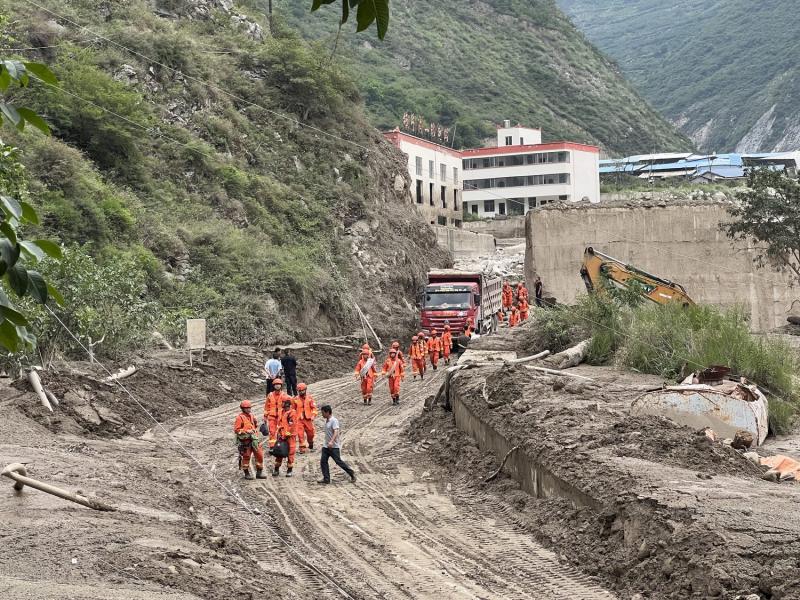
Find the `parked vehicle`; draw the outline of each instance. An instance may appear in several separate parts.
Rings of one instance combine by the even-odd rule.
[[[428,272],[428,283],[425,289],[421,305],[421,327],[429,331],[435,328],[441,332],[445,321],[449,322],[452,331],[461,332],[469,318],[476,331],[483,333],[491,328],[491,318],[501,309],[501,278],[489,277],[481,273],[473,273],[454,270],[440,270]]]

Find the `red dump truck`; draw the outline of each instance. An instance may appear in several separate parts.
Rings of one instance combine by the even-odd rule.
[[[487,332],[491,323],[491,317],[501,309],[501,294],[502,280],[497,277],[490,277],[481,273],[473,273],[454,270],[442,270],[428,272],[428,281],[421,303],[421,327],[429,331],[434,328],[441,332],[445,321],[449,322],[452,332],[457,333],[462,331],[466,322],[470,318],[477,332]]]

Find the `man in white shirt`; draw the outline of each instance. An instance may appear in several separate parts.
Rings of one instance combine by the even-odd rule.
[[[332,409],[330,405],[326,405],[321,408],[322,414],[326,421],[325,426],[325,444],[321,450],[321,458],[320,465],[323,479],[317,482],[320,484],[330,484],[329,459],[333,458],[334,462],[349,475],[352,483],[356,483],[356,475],[352,468],[342,460],[340,455],[341,447],[340,428],[338,420],[332,416]]]
[[[267,385],[267,394],[273,391],[273,387],[272,383],[274,379],[279,378],[282,374],[282,365],[280,359],[280,349],[277,348],[273,351],[272,358],[266,361],[263,371],[266,377]]]

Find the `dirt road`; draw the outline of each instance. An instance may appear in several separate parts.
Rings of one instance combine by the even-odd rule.
[[[279,538],[286,542],[269,542],[270,551],[260,558],[264,567],[275,573],[291,575],[296,581],[313,588],[318,597],[389,598],[557,598],[586,599],[614,597],[571,568],[561,565],[556,557],[487,506],[484,511],[463,511],[445,483],[433,480],[412,444],[404,440],[404,427],[420,412],[423,400],[442,383],[439,375],[422,382],[407,382],[400,407],[391,407],[384,385],[370,408],[361,405],[357,385],[348,379],[329,380],[312,386],[311,391],[318,401],[332,404],[345,432],[343,455],[359,474],[355,486],[332,462],[333,485],[323,486],[315,483],[321,477],[317,452],[299,458],[296,478],[279,477],[257,482],[233,481],[233,454],[227,429],[235,411],[231,405],[190,418],[172,433],[177,440],[193,447],[203,462],[230,484],[259,515],[255,517],[266,539]],[[274,549],[281,551],[282,560],[274,561]]]

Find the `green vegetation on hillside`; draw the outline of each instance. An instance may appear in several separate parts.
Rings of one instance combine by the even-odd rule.
[[[408,237],[399,217],[376,232],[375,254],[383,248],[393,261],[403,250],[420,258],[402,279],[388,272],[372,281],[410,298],[436,250],[422,220],[404,207],[402,193],[394,193],[394,176],[402,171],[402,157],[367,125],[356,87],[325,56],[278,23],[270,37],[262,14],[260,25],[241,7],[230,11],[222,3],[158,1],[158,12],[146,0],[43,2],[54,14],[9,0],[0,1],[0,14],[15,14],[6,27],[4,42],[14,48],[41,48],[22,51],[26,58],[46,62],[59,77],[60,87],[38,85],[19,98],[48,120],[55,135],[52,138],[10,131],[3,141],[20,150],[26,199],[39,210],[43,236],[58,238],[69,248],[68,259],[82,274],[73,287],[69,275],[50,265],[49,273],[66,286],[65,295],[73,302],[64,316],[86,336],[117,336],[125,323],[134,328],[126,349],[110,338],[98,348],[110,357],[139,346],[149,338],[151,324],[172,338],[180,338],[185,316],[209,318],[209,341],[258,344],[297,336],[341,333],[356,320],[352,300],[370,295],[371,290],[353,285],[359,274],[355,271],[348,228],[359,220],[374,219],[379,209],[394,217],[406,212],[402,219],[422,233]],[[87,295],[102,281],[119,294]]]
[[[800,12],[794,2],[754,2],[750,0],[713,0],[707,3],[689,0],[556,0],[598,47],[615,59],[640,92],[705,150],[721,152],[739,148],[743,151],[795,150],[800,143],[800,113],[795,100],[800,94],[800,74],[796,58]]]
[[[392,24],[384,42],[343,31],[338,41],[337,58],[354,73],[375,126],[388,130],[400,124],[405,110],[456,128],[456,147],[480,146],[485,138],[494,136],[494,125],[506,119],[542,128],[546,140],[564,139],[599,144],[613,153],[651,152],[654,147],[666,149],[688,149],[691,144],[649,107],[617,72],[613,64],[588,43],[551,0],[491,0],[479,3],[444,0],[423,3],[410,0],[391,0]],[[335,45],[339,13],[334,7],[323,7],[313,19],[307,19],[305,3],[300,2],[278,9],[279,14],[301,29],[308,38],[323,40],[330,51]]]

